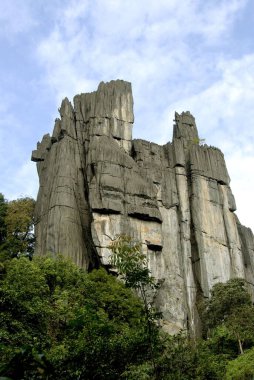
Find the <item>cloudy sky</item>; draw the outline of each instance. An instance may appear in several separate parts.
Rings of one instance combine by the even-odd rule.
[[[38,186],[35,164],[30,162],[31,152],[45,133],[51,132],[61,100],[66,96],[71,100],[76,93],[94,91],[100,82],[119,78],[132,82],[135,105],[134,136],[160,143],[171,141],[174,111],[190,110],[195,117],[201,139],[205,138],[207,144],[217,146],[224,152],[238,209],[237,213],[242,223],[254,229],[254,66],[254,0],[52,0],[0,0],[0,46],[1,52],[0,69],[0,190],[8,200],[26,195],[36,197]]]

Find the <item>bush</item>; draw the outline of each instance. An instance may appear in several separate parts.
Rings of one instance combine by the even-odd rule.
[[[139,300],[130,289],[126,289],[122,283],[102,269],[96,270],[88,274],[70,262],[61,258],[56,259],[48,258],[35,258],[32,262],[24,258],[10,260],[5,263],[5,270],[0,282],[1,306],[1,343],[0,351],[1,363],[0,376],[7,376],[13,379],[78,379],[118,379],[125,370],[129,364],[135,364],[147,357],[148,345],[148,339],[144,326],[144,314],[142,305]]]

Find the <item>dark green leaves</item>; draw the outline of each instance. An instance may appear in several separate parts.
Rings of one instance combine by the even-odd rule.
[[[9,202],[5,200],[2,194],[0,194],[0,260],[4,261],[13,257],[18,257],[23,255],[28,256],[31,258],[34,250],[35,239],[33,230],[34,226],[34,215],[35,201],[31,198],[20,198]]]
[[[55,259],[49,258],[36,258],[30,261],[25,258],[9,260],[5,265],[5,271],[0,280],[1,309],[0,318],[1,327],[0,332],[1,337],[0,356],[0,375],[9,377],[13,379],[109,379],[119,379],[121,374],[129,363],[138,363],[141,357],[147,357],[148,346],[146,333],[144,325],[144,315],[142,306],[139,300],[130,289],[126,289],[122,283],[102,269],[87,274],[69,261],[62,258]]]

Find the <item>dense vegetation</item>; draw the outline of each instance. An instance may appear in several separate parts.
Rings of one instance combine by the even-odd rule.
[[[2,374],[15,379],[38,379],[42,378],[59,379],[118,379],[120,375],[128,364],[137,363],[141,360],[141,353],[145,353],[147,349],[147,340],[143,325],[143,317],[141,304],[131,291],[113,277],[109,275],[102,269],[94,271],[88,275],[71,263],[60,258],[56,260],[50,258],[29,260],[25,258],[11,260],[6,264],[1,285],[1,331],[2,345],[1,349],[2,365]]]
[[[34,214],[35,202],[32,198],[26,197],[11,201],[8,202],[0,192],[0,258],[2,262],[5,259],[15,257],[22,254],[25,254],[31,257],[33,253],[35,240],[33,232],[34,222]]]
[[[0,340],[0,379],[71,379],[180,380],[229,380],[254,379],[254,308],[243,279],[233,279],[224,284],[216,284],[212,290],[210,299],[199,305],[203,328],[203,338],[195,342],[185,333],[170,337],[160,332],[158,321],[160,317],[149,298],[149,291],[155,291],[158,286],[147,268],[147,264],[139,246],[125,236],[112,243],[112,262],[122,277],[121,281],[101,268],[88,274],[64,258],[37,257],[25,254],[32,251],[33,246],[31,206],[35,202],[7,201],[0,196],[0,251],[1,255],[0,278]]]

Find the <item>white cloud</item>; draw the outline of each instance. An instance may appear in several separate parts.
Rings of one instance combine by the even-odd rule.
[[[13,180],[10,184],[7,180],[1,187],[1,192],[7,196],[8,200],[10,200],[28,196],[36,199],[39,186],[38,182],[38,178],[36,170],[36,165],[28,160],[27,160],[19,167],[12,167],[12,168],[9,174],[12,176]]]
[[[254,129],[250,126],[254,119],[254,109],[252,105],[254,104],[254,54],[248,54],[237,60],[223,60],[218,63],[217,67],[220,73],[220,79],[213,83],[203,91],[198,92],[191,96],[183,98],[176,102],[170,104],[171,111],[175,110],[179,111],[184,110],[189,110],[195,115],[203,135],[202,137],[209,138],[212,144],[219,144],[223,151],[228,155],[234,148],[247,146],[254,143]]]
[[[0,21],[1,25],[0,32],[0,36],[10,39],[16,35],[20,33],[28,32],[32,28],[38,24],[32,15],[31,9],[29,6],[30,1],[22,2],[22,3],[18,0],[1,0],[0,5]]]
[[[254,188],[254,183],[250,183],[248,192],[243,190],[244,176],[246,181],[251,170],[254,154],[254,130],[249,128],[249,122],[254,119],[254,90],[253,85],[254,55],[245,56],[234,60],[227,57],[220,48],[224,47],[230,37],[235,20],[247,2],[243,0],[221,0],[215,1],[187,0],[180,2],[176,0],[158,0],[149,2],[132,0],[124,1],[93,1],[93,5],[87,1],[72,0],[59,14],[55,29],[38,47],[39,60],[46,69],[48,82],[53,86],[58,101],[66,95],[71,96],[78,92],[84,92],[94,90],[100,80],[125,79],[133,82],[136,122],[133,135],[163,143],[171,139],[174,111],[190,110],[196,117],[201,137],[206,139],[208,144],[219,146],[225,153],[233,186],[236,190],[236,200],[243,223],[250,222],[247,216],[254,214],[250,204],[244,201]],[[244,163],[244,170],[237,164],[238,160]]]
[[[231,187],[236,200],[237,209],[236,213],[239,218],[241,223],[246,226],[251,228],[254,232],[254,220],[253,222],[254,205],[252,201],[253,198],[254,182],[253,170],[254,166],[254,158],[253,145],[252,148],[252,155],[246,155],[243,151],[239,150],[228,156],[226,161],[229,173],[233,173],[233,177],[231,174]]]
[[[177,78],[184,78],[184,71],[190,78],[199,76],[197,83],[206,79],[206,73],[208,62],[204,62],[202,51],[198,51],[191,44],[191,38],[195,42],[195,35],[201,38],[202,43],[220,43],[228,31],[237,13],[246,4],[243,0],[207,2],[205,7],[201,0],[170,1],[160,0],[151,0],[149,4],[145,1],[128,0],[122,1],[93,1],[92,6],[90,1],[71,0],[69,5],[57,13],[54,30],[41,43],[38,48],[38,56],[41,63],[46,70],[48,83],[55,89],[57,100],[67,95],[73,95],[77,92],[93,90],[98,81],[118,78],[122,78],[132,81],[135,85],[138,98],[136,101],[142,101],[142,96],[144,89],[150,87],[150,92],[154,93],[155,87],[170,81],[174,76],[177,83]]]
[[[219,38],[223,37],[227,37],[231,27],[237,16],[239,11],[247,4],[247,0],[233,0],[229,1],[225,0],[226,1],[207,1],[202,3],[203,18],[201,15],[200,22],[198,18],[196,18],[197,24],[195,28],[209,40],[212,42]]]
[[[253,106],[254,102],[254,53],[243,57],[237,60],[223,60],[217,64],[221,74],[220,79],[205,90],[194,95],[183,99],[170,105],[170,118],[173,118],[173,110],[180,112],[183,110],[190,110],[196,118],[197,125],[201,138],[205,138],[208,145],[214,145],[220,148],[225,155],[225,157],[231,179],[231,186],[236,199],[238,209],[237,213],[242,223],[251,227],[254,232],[254,223],[252,215],[254,214],[254,203],[250,202],[254,189],[254,177],[252,176],[254,164],[254,110]],[[168,138],[167,134],[165,131],[165,126],[161,125],[161,132],[164,132],[161,139],[164,143]]]
[[[38,182],[35,163],[30,162],[30,154],[29,145],[26,140],[28,135],[27,130],[24,130],[24,126],[18,115],[13,108],[13,98],[8,94],[0,93],[2,101],[0,108],[0,163],[1,167],[0,174],[0,183],[1,185],[0,192],[4,194],[7,199],[15,199],[21,196],[36,196],[38,189]]]
[[[248,0],[184,0],[180,2],[176,0],[121,0],[72,0],[64,1],[53,0],[44,6],[51,20],[54,19],[53,27],[40,34],[36,55],[42,71],[37,84],[46,83],[50,93],[55,95],[56,108],[65,96],[71,98],[77,93],[95,90],[99,82],[119,78],[131,81],[133,85],[136,121],[134,129],[134,136],[163,143],[171,139],[173,111],[190,110],[196,117],[201,137],[206,138],[207,143],[218,146],[225,152],[234,191],[234,187],[247,196],[242,188],[243,176],[239,177],[239,171],[248,175],[251,171],[254,147],[253,129],[248,125],[254,119],[253,86],[254,58],[251,54],[240,57],[231,48],[232,30],[236,21]],[[31,30],[39,20],[34,17],[32,1],[23,2],[3,0],[0,5],[0,20],[3,26],[0,35],[15,35]],[[19,173],[15,170],[15,185],[22,194],[35,187],[35,164],[23,165]],[[242,199],[236,193],[236,200],[239,207],[239,213],[252,214],[254,210],[244,206]],[[23,150],[12,143],[15,159]],[[244,170],[237,164],[238,160],[244,163]],[[254,185],[249,181],[248,188],[254,190]],[[15,196],[15,190],[7,190]],[[16,125],[18,120],[13,120],[12,125]],[[46,133],[52,126],[46,126]],[[3,142],[0,148],[5,149]]]
[[[208,51],[211,44],[220,46],[222,42],[228,35],[237,14],[245,4],[245,0],[223,1],[210,1],[204,2],[200,0],[185,0],[181,2],[174,0],[151,0],[148,5],[147,1],[126,0],[121,2],[96,0],[92,3],[88,1],[73,0],[56,13],[55,26],[49,35],[41,41],[38,47],[38,59],[45,73],[45,79],[56,97],[56,108],[65,96],[71,98],[77,93],[94,91],[99,82],[118,78],[130,81],[133,85],[135,120],[134,136],[156,141],[161,140],[164,133],[156,126],[164,125],[161,120],[166,118],[166,110],[169,104],[175,101],[197,93],[210,86],[211,82],[220,72],[214,63],[216,54]],[[171,123],[167,123],[167,131],[171,128]],[[167,132],[168,139],[171,135]]]

